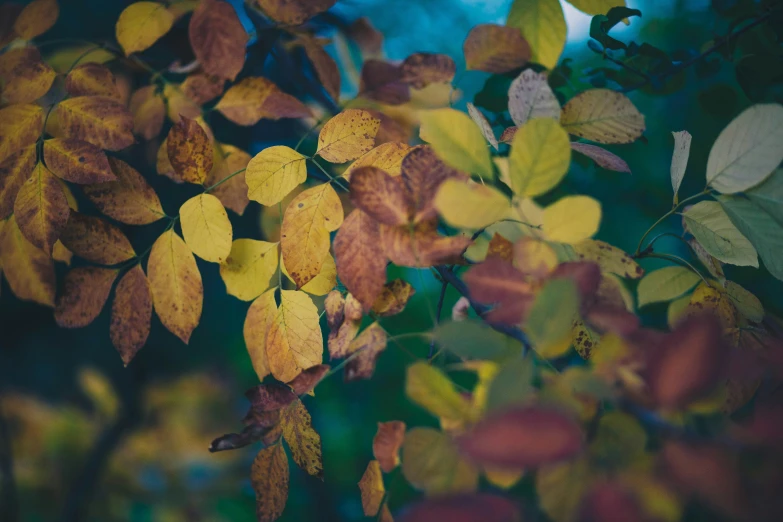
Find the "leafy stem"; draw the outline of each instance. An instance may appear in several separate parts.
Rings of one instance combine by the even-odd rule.
[[[642,246],[645,240],[652,231],[667,218],[676,213],[677,210],[686,203],[703,196],[709,193],[709,189],[705,189],[705,190],[682,200],[673,206],[671,210],[666,213],[662,216],[644,233],[639,242],[633,257],[637,258],[642,256],[642,252],[647,250],[651,244],[646,248],[642,250]]]

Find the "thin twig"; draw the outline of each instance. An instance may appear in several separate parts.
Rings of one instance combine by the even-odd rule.
[[[443,306],[446,293],[449,283],[444,278],[441,285],[439,297],[435,313],[435,326],[437,326],[440,321]],[[434,336],[430,343],[428,355],[428,360],[431,361],[433,357],[434,353],[435,345],[435,339]]]

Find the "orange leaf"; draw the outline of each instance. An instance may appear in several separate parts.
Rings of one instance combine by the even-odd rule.
[[[337,265],[338,276],[345,286],[368,311],[381,292],[386,279],[386,258],[381,244],[379,223],[359,209],[355,209],[348,216],[335,237],[333,246]]]
[[[371,166],[366,166],[355,170],[352,174],[350,191],[352,202],[366,213],[380,222],[390,225],[402,225],[409,222],[412,204],[407,192],[403,187],[399,178],[393,178],[381,169]]]
[[[531,57],[531,50],[529,45],[517,28],[502,26],[494,24],[480,24],[472,28],[463,45],[467,70],[478,70],[492,73],[501,74],[524,66]]]
[[[136,354],[145,344],[149,334],[153,305],[150,285],[140,265],[136,265],[125,274],[117,285],[111,313],[110,336],[113,344],[121,356],[123,363],[127,366]]]
[[[168,157],[172,167],[186,182],[203,184],[213,166],[213,152],[211,143],[206,133],[200,125],[194,120],[181,116],[179,121],[172,127],[167,138],[167,147]]]
[[[373,454],[380,464],[381,469],[386,473],[391,473],[400,463],[399,452],[404,440],[406,426],[404,422],[400,421],[390,421],[388,422],[379,422],[377,432],[373,440]]]
[[[109,158],[109,164],[117,180],[111,182],[85,186],[84,190],[85,194],[98,208],[104,214],[123,223],[135,225],[149,224],[160,219],[165,216],[159,198],[153,189],[139,173],[124,161],[114,158]]]
[[[419,223],[436,217],[437,213],[433,201],[439,187],[447,179],[453,179],[468,180],[468,175],[450,167],[441,161],[430,146],[422,146],[413,148],[403,159],[401,167],[401,174],[405,184],[409,191],[415,208],[414,222]]]
[[[248,77],[229,88],[216,106],[216,109],[233,122],[239,125],[250,126],[255,124],[262,119],[301,118],[311,116],[310,110],[296,98],[283,92],[273,83],[266,78],[258,77]]]
[[[413,230],[406,226],[393,226],[380,224],[381,240],[385,254],[392,262],[399,266],[420,267],[427,267],[450,261],[461,255],[472,242],[470,238],[463,236],[442,236],[436,232],[437,225],[435,221],[430,221],[417,224]]]
[[[448,56],[443,54],[421,53],[416,53],[405,59],[401,65],[403,81],[410,84],[416,89],[421,89],[433,83],[446,83],[451,82],[456,71],[456,66],[453,60]]]
[[[56,138],[46,140],[43,147],[44,157],[47,166],[55,175],[64,180],[80,184],[91,184],[108,182],[116,179],[111,170],[106,154],[98,147],[88,142],[72,138]]]

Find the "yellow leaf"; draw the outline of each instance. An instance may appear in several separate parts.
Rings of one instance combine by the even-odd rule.
[[[125,8],[118,18],[116,25],[116,38],[126,55],[145,50],[150,47],[170,30],[174,22],[174,15],[168,11],[165,5],[155,2],[142,1],[134,3]]]
[[[3,273],[12,291],[19,299],[35,302],[45,306],[53,307],[55,299],[55,289],[56,285],[54,267],[54,263],[46,253],[36,247],[25,238],[17,225],[15,217],[13,215],[6,221],[0,222],[5,224],[0,229],[0,257]]]
[[[598,230],[601,219],[601,207],[599,202],[587,196],[567,196],[550,205],[544,209],[542,229],[548,240],[566,243],[578,243],[593,236]]]
[[[105,265],[114,265],[132,259],[136,254],[124,233],[117,227],[102,219],[72,211],[67,224],[60,237],[62,244],[76,255],[93,262]]]
[[[568,0],[570,4],[586,14],[593,16],[596,15],[606,14],[611,8],[625,6],[626,4],[625,0]]]
[[[342,163],[356,159],[372,149],[375,143],[375,138],[380,126],[380,120],[374,117],[367,111],[355,109],[347,109],[335,116],[325,123],[319,134],[317,154],[331,163]]]
[[[12,155],[37,141],[42,131],[44,118],[43,108],[37,105],[25,104],[23,105],[13,105],[0,109],[0,162],[4,161]]]
[[[422,112],[420,116],[421,121],[420,138],[429,143],[438,155],[445,163],[454,168],[472,173],[484,178],[491,179],[495,176],[489,151],[485,144],[484,138],[479,128],[468,115],[450,108],[445,108]]]
[[[0,219],[4,219],[13,213],[13,206],[17,195],[20,188],[33,172],[37,163],[37,151],[35,145],[30,145],[7,158],[4,162],[0,163]]]
[[[214,159],[210,139],[199,123],[184,116],[180,116],[180,120],[171,128],[166,140],[168,158],[174,171],[185,181],[190,183],[203,184],[212,168]]]
[[[165,118],[166,108],[164,100],[161,96],[156,93],[156,87],[152,85],[148,85],[140,88],[133,93],[130,100],[129,109],[133,116],[133,131],[146,140],[150,140],[157,136],[160,132]]]
[[[635,279],[641,278],[644,274],[644,270],[632,259],[630,255],[620,249],[602,241],[589,239],[573,245],[574,250],[578,256],[580,260],[590,261],[598,264],[602,272],[612,273],[621,277]]]
[[[196,255],[207,261],[222,263],[226,260],[232,249],[232,227],[225,209],[220,201],[214,196],[210,194],[201,194],[190,199],[183,204],[179,212],[183,236],[186,243]]]
[[[59,127],[64,137],[77,138],[91,143],[101,148],[115,151],[123,149],[134,143],[133,130],[133,118],[129,111],[124,106],[114,99],[100,96],[82,96],[66,99],[58,104],[55,113],[58,120]]]
[[[300,194],[286,207],[281,230],[281,240],[282,254],[285,264],[297,286],[301,287],[320,273],[324,258],[330,247],[330,232],[337,230],[343,222],[343,212],[342,203],[329,182],[309,189]]]
[[[402,468],[403,474],[413,487],[431,495],[472,491],[476,489],[478,482],[478,473],[476,469],[462,458],[448,435],[431,428],[413,428],[406,433],[405,439],[402,450]]]
[[[115,158],[109,158],[109,163],[113,173],[116,177],[116,181],[86,186],[84,188],[85,195],[93,202],[102,213],[120,222],[135,225],[142,225],[154,222],[165,216],[159,199],[153,188],[146,181],[140,173],[123,161]]]
[[[249,199],[256,201],[266,206],[275,205],[284,199],[292,190],[305,181],[307,177],[306,158],[287,146],[273,146],[263,150],[250,160],[247,166],[246,177]]]
[[[571,152],[568,135],[556,121],[548,118],[536,118],[520,126],[513,139],[509,156],[509,175],[512,189],[516,195],[524,197],[533,197],[546,193],[557,185],[567,173],[570,164]]]
[[[267,291],[254,300],[247,312],[243,329],[243,334],[247,350],[254,369],[260,381],[270,373],[266,350],[266,335],[277,314],[277,307],[274,296],[275,288]]]
[[[311,111],[304,104],[294,97],[281,91],[274,83],[264,77],[249,77],[242,80],[228,89],[215,107],[219,111],[231,121],[239,125],[250,126],[255,124],[262,119],[276,120],[282,118],[304,118],[312,115]]]
[[[262,449],[255,458],[251,470],[251,482],[256,495],[256,517],[258,522],[274,522],[282,515],[288,498],[289,482],[289,473],[288,458],[281,441],[273,445]]]
[[[697,315],[706,313],[710,313],[719,319],[724,331],[728,331],[737,327],[737,310],[729,296],[729,295],[716,288],[709,286],[702,281],[696,288],[693,293],[687,311],[688,315]]]
[[[105,65],[94,63],[85,63],[76,67],[67,75],[65,85],[66,89],[71,96],[104,96],[117,99],[123,102],[123,97],[118,90],[115,78],[111,71]]]
[[[55,23],[59,15],[59,6],[57,0],[35,0],[26,6],[19,15],[13,25],[15,33],[25,40],[30,40],[42,34],[51,28]]]
[[[111,313],[110,336],[113,344],[121,356],[123,363],[127,366],[136,354],[146,342],[150,331],[151,316],[153,307],[151,290],[149,282],[140,265],[136,265],[125,274],[117,285]]]
[[[553,248],[544,241],[531,237],[523,237],[514,244],[513,264],[522,272],[537,278],[545,278],[559,263],[556,253]]]
[[[266,339],[266,349],[269,366],[274,377],[283,382],[289,382],[304,370],[322,362],[323,352],[322,336],[319,321],[319,316],[316,306],[308,295],[300,291],[281,290],[281,302],[274,320],[269,327]]]
[[[384,317],[398,314],[404,309],[410,298],[414,295],[416,291],[409,283],[402,279],[397,279],[385,284],[381,293],[372,305],[372,311],[380,317]]]
[[[606,144],[614,144],[631,143],[643,134],[645,127],[645,118],[636,108],[626,95],[607,89],[592,89],[579,94],[570,100],[562,109],[560,123],[568,133],[593,141]]]
[[[584,494],[588,487],[590,472],[587,459],[582,458],[573,461],[546,465],[537,470],[535,482],[541,508],[554,522],[572,522],[576,520],[579,513],[579,508]]]
[[[323,480],[323,466],[321,444],[321,438],[312,425],[311,417],[301,400],[297,399],[286,407],[282,412],[280,423],[281,423],[283,435],[291,450],[293,460],[301,468],[309,474]]]
[[[360,491],[363,510],[365,516],[370,517],[375,517],[378,513],[384,503],[386,491],[383,482],[383,477],[378,460],[371,460],[368,465],[358,484]]]
[[[278,260],[278,244],[248,239],[238,239],[233,241],[228,258],[220,267],[220,274],[226,286],[227,293],[245,301],[253,300],[269,288],[270,280],[277,270]]]
[[[231,145],[218,143],[214,148],[214,165],[207,179],[205,184],[212,187],[210,193],[217,197],[226,208],[231,210],[241,216],[249,203],[245,171],[251,159],[249,154]]]
[[[465,421],[470,419],[472,412],[471,404],[457,390],[449,378],[438,369],[424,362],[417,362],[407,368],[405,393],[411,400],[439,418],[450,421]]]
[[[63,263],[70,266],[73,255],[74,254],[70,251],[58,240],[55,244],[53,250],[52,255],[52,259]]]
[[[110,269],[95,267],[79,267],[68,272],[65,277],[62,294],[57,299],[54,316],[57,323],[60,327],[73,328],[84,327],[91,323],[100,313],[109,295],[114,281],[119,273],[118,269]]]
[[[453,179],[448,179],[440,185],[434,201],[435,207],[441,216],[448,224],[457,228],[463,228],[480,229],[507,217],[510,210],[510,204],[506,196],[493,187],[479,184],[465,182]]]
[[[583,359],[587,360],[591,358],[593,352],[598,346],[600,342],[600,336],[590,328],[581,320],[574,321],[571,333],[571,341],[575,350]]]
[[[699,276],[687,268],[679,266],[672,266],[656,270],[649,273],[642,278],[637,288],[638,306],[641,307],[647,304],[664,301],[669,301],[678,297],[693,287],[699,280]]]
[[[532,49],[532,60],[551,70],[555,67],[566,43],[567,27],[563,11],[558,0],[515,0],[510,9],[506,25],[520,30]]]
[[[309,294],[321,296],[327,294],[337,285],[337,270],[335,261],[331,254],[327,252],[319,273],[307,283],[299,289]],[[284,274],[293,282],[293,280],[287,271],[283,262],[282,269]]]
[[[39,162],[32,174],[19,189],[14,206],[14,212],[18,226],[27,239],[39,248],[50,254],[55,243],[66,226],[69,215],[68,203],[60,183],[43,164]]]
[[[91,184],[115,181],[115,177],[111,170],[109,162],[104,152],[99,148],[85,141],[69,138],[63,139],[57,138],[44,141],[43,153],[46,165],[54,174],[64,180],[80,184]]]
[[[44,96],[50,89],[56,76],[55,72],[49,65],[42,61],[37,50],[31,47],[13,49],[0,56],[0,82],[2,86],[2,98],[8,105],[30,103]]]
[[[200,321],[203,301],[203,284],[195,259],[185,242],[171,229],[162,234],[154,243],[150,253],[147,270],[153,297],[154,308],[164,326],[187,344],[192,332]]]
[[[384,171],[391,176],[395,177],[400,175],[402,162],[405,157],[411,149],[408,144],[397,142],[388,142],[380,145],[369,151],[354,161],[345,171],[342,175],[349,180],[353,171],[361,167],[368,166],[376,167]]]
[[[509,489],[518,483],[524,475],[524,470],[515,470],[511,471],[502,469],[489,468],[485,468],[484,471],[487,481],[493,485],[505,490]]]
[[[758,323],[762,322],[764,315],[764,309],[762,304],[756,296],[738,284],[731,281],[726,282],[726,293],[730,298],[736,309],[749,320]]]

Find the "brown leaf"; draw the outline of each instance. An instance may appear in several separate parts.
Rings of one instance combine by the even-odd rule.
[[[113,283],[119,272],[118,270],[95,267],[80,267],[71,270],[65,275],[63,293],[58,297],[54,315],[56,321],[59,326],[69,328],[76,328],[86,326],[92,322],[100,313],[110,293]]]
[[[372,24],[367,17],[362,17],[357,19],[348,26],[346,33],[359,47],[363,54],[370,56],[378,55],[381,51],[383,40],[383,36]]]
[[[102,96],[82,96],[66,99],[57,105],[56,113],[59,127],[64,137],[75,138],[89,142],[101,148],[114,151],[123,149],[134,143],[133,132],[133,117],[125,107],[114,99]]]
[[[369,310],[381,292],[386,279],[386,259],[380,239],[380,231],[378,222],[359,209],[355,209],[348,216],[335,237],[333,245],[339,278],[350,292],[362,304],[365,309]]]
[[[50,89],[56,76],[55,71],[47,64],[41,60],[40,53],[34,48],[29,47],[10,50],[0,56],[0,82],[3,86],[2,91],[2,99],[8,104],[22,104],[32,102],[44,96]]]
[[[167,138],[167,150],[169,160],[173,168],[187,183],[203,184],[213,166],[213,152],[211,143],[206,133],[198,123],[194,120],[181,116],[179,121],[172,127]]]
[[[59,6],[57,0],[34,0],[26,6],[16,19],[14,23],[14,30],[18,36],[26,40],[30,40],[42,34],[47,31],[54,25],[58,18],[59,14]]]
[[[531,50],[529,45],[517,28],[502,26],[494,24],[480,24],[472,28],[463,45],[467,70],[478,70],[491,73],[501,74],[521,67],[527,63],[531,56]]]
[[[374,373],[377,360],[381,352],[387,347],[387,335],[385,330],[376,322],[369,326],[358,336],[351,342],[347,350],[346,356],[352,357],[345,367],[345,382],[351,382],[357,380],[370,379]]]
[[[144,178],[133,168],[123,161],[115,158],[109,158],[109,164],[117,180],[111,182],[85,186],[84,193],[98,208],[104,214],[123,223],[135,225],[149,224],[158,220],[165,216],[158,197],[154,190],[149,186]]]
[[[255,0],[266,15],[278,22],[288,25],[298,25],[319,13],[326,11],[335,4],[336,0]]]
[[[465,180],[469,179],[467,175],[450,167],[440,160],[430,146],[423,146],[412,149],[403,159],[401,167],[401,174],[411,196],[415,209],[414,222],[419,223],[436,217],[437,213],[433,201],[438,189],[443,181],[450,178]]]
[[[416,53],[405,59],[401,65],[403,81],[410,84],[416,89],[421,89],[433,83],[446,83],[451,82],[456,71],[456,66],[453,60],[448,56],[443,54],[421,53]]]
[[[298,376],[288,383],[295,394],[300,396],[310,393],[316,386],[326,375],[330,369],[330,365],[320,364],[307,369],[303,371]]]
[[[283,435],[291,450],[292,456],[297,465],[309,474],[323,480],[323,465],[320,435],[313,429],[311,417],[301,400],[297,399],[282,411],[281,420]]]
[[[142,87],[135,91],[131,97],[130,102],[129,109],[133,116],[133,130],[135,134],[139,135],[146,140],[151,140],[161,132],[166,112],[165,102],[162,97],[155,92],[155,86],[150,85]]]
[[[29,145],[9,157],[0,164],[0,219],[4,219],[13,213],[13,209],[14,203],[20,188],[31,175],[36,167],[37,157],[36,145]]]
[[[589,304],[598,291],[602,276],[599,267],[596,263],[587,261],[585,262],[567,262],[559,264],[550,275],[550,278],[554,279],[558,278],[569,279],[575,283],[580,295],[583,305]]]
[[[0,162],[3,162],[12,155],[33,144],[38,140],[43,128],[44,115],[42,107],[30,104],[14,105],[0,109]]]
[[[402,312],[410,298],[416,293],[415,289],[407,282],[402,279],[396,279],[385,284],[380,294],[373,304],[372,311],[380,317],[385,317],[395,315]]]
[[[55,300],[55,279],[54,264],[49,255],[37,248],[25,238],[16,223],[15,216],[12,215],[0,229],[0,263],[5,277],[13,293],[20,299],[35,302],[45,306],[53,307]]]
[[[288,498],[289,480],[288,458],[281,442],[260,450],[254,461],[251,470],[251,482],[256,495],[256,516],[258,522],[272,522],[276,520],[282,515]]]
[[[509,263],[513,263],[514,259],[514,244],[496,232],[491,239],[488,246],[487,254],[487,258],[494,257]]]
[[[536,406],[509,409],[491,415],[482,420],[467,434],[457,440],[460,451],[478,464],[513,469],[528,468],[565,460],[574,456],[581,452],[583,444],[582,430],[575,420],[561,412]]]
[[[338,328],[342,323],[345,317],[344,311],[345,307],[345,300],[339,290],[331,290],[328,294],[324,302],[324,309],[327,319],[327,324],[330,329]]]
[[[190,20],[188,30],[190,44],[197,59],[205,71],[211,75],[230,80],[234,80],[243,67],[245,59],[245,48],[248,38],[247,34],[231,4],[221,0],[204,0],[197,7]]]
[[[397,142],[388,142],[375,147],[354,161],[343,173],[343,177],[349,180],[353,171],[365,166],[373,166],[381,169],[391,176],[396,177],[400,175],[402,162],[406,155],[412,148],[406,144]]]
[[[327,343],[330,356],[332,360],[344,358],[347,354],[351,343],[360,329],[361,321],[348,318],[346,320],[331,330],[329,334]]]
[[[436,231],[437,225],[435,221],[418,223],[412,231],[408,226],[393,226],[380,224],[381,241],[386,256],[395,264],[399,266],[420,267],[427,267],[450,261],[461,255],[472,242],[470,238],[463,236],[442,236]]]
[[[111,312],[110,335],[113,345],[118,351],[125,366],[127,366],[146,342],[150,331],[150,325],[153,306],[152,297],[149,283],[140,265],[136,265],[132,268],[122,277],[117,286]]]
[[[326,91],[335,102],[339,102],[341,80],[339,68],[335,61],[323,48],[315,38],[305,35],[301,35],[298,39],[301,43],[303,48],[315,71],[318,78]]]
[[[368,110],[366,111],[381,122],[375,138],[374,146],[376,147],[385,143],[394,142],[401,142],[406,143],[410,141],[413,136],[412,129],[401,119],[399,121],[377,110]]]
[[[246,168],[251,159],[249,154],[232,145],[220,144],[215,147],[215,156],[214,165],[205,183],[207,186],[212,186],[219,182],[222,182],[209,192],[219,199],[224,206],[241,216],[249,203],[248,190],[244,171],[236,175],[236,172]],[[230,179],[222,181],[232,175]]]
[[[301,118],[312,116],[311,111],[302,103],[294,97],[281,91],[276,85],[266,78],[258,77],[249,77],[242,80],[228,89],[215,108],[231,121],[239,125],[250,126],[255,124],[262,119]]]
[[[57,176],[66,181],[81,184],[91,184],[108,182],[116,179],[111,170],[107,156],[100,148],[88,142],[72,138],[56,138],[46,140],[43,147],[44,157],[47,167]]]
[[[398,522],[429,522],[438,521],[461,522],[521,522],[521,517],[518,507],[511,501],[501,496],[487,493],[475,493],[458,495],[433,497],[419,502],[407,508]]]
[[[399,179],[393,178],[379,168],[371,166],[365,166],[352,171],[350,191],[352,202],[359,208],[378,221],[390,225],[403,225],[409,222],[412,205],[407,192],[403,187]]]
[[[362,67],[358,98],[360,97],[390,105],[399,105],[410,101],[410,88],[402,79],[402,70],[400,66],[379,60],[371,59],[365,62]]]
[[[497,258],[491,258],[478,265],[473,267],[464,274],[463,279],[469,288],[471,297],[476,301],[486,304],[495,304],[494,308],[486,315],[486,319],[494,323],[501,323],[511,325],[516,325],[523,321],[532,305],[535,295],[532,287],[523,274],[509,263]]]
[[[14,205],[14,212],[18,226],[27,239],[50,255],[54,244],[67,224],[69,212],[68,202],[59,181],[43,164],[39,162],[32,174],[19,189]]]
[[[200,72],[191,74],[180,84],[180,89],[185,97],[194,102],[198,105],[202,105],[214,99],[224,92],[225,79],[215,76],[211,76]]]
[[[377,432],[373,439],[373,454],[379,463],[381,468],[385,473],[389,473],[395,469],[400,463],[399,452],[404,440],[406,426],[404,422],[400,421],[391,421],[387,422],[379,422]]]
[[[498,142],[505,143],[511,143],[519,127],[513,126],[507,128],[502,132]]]
[[[575,142],[571,142],[570,146],[574,150],[590,158],[595,161],[597,165],[605,169],[620,172],[632,173],[629,167],[624,160],[603,148],[590,144]]]
[[[98,217],[88,216],[71,210],[67,225],[60,236],[63,245],[75,254],[89,261],[106,265],[114,265],[134,258],[136,254],[133,248],[124,233],[117,227]]]
[[[65,87],[68,93],[72,96],[104,96],[122,101],[122,97],[117,87],[115,78],[111,71],[104,65],[96,63],[86,63],[76,66],[67,76],[65,82]]]

